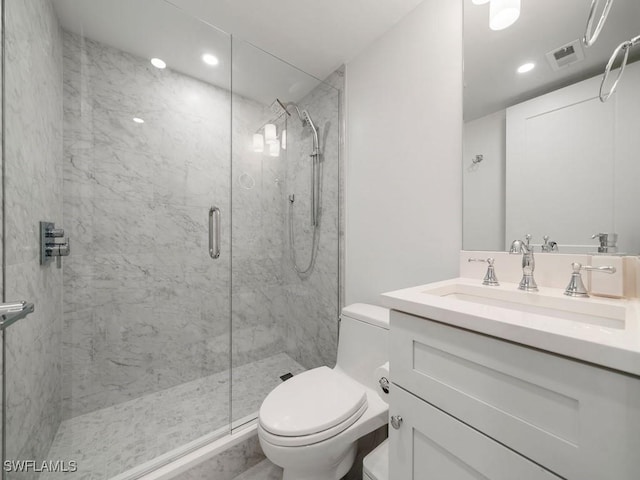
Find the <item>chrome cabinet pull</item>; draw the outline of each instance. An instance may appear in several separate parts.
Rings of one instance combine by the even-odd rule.
[[[214,206],[209,209],[209,253],[212,259],[218,259],[220,256],[220,209]]]
[[[394,429],[398,430],[401,426],[403,422],[403,418],[399,415],[395,415],[397,416],[391,416],[390,421],[391,424]]]

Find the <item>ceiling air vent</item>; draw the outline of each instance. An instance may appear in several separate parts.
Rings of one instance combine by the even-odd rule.
[[[571,42],[546,54],[546,57],[553,71],[558,71],[584,59],[584,53],[582,49],[581,43],[578,39]]]

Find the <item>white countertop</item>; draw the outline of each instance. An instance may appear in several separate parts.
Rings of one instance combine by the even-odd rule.
[[[539,292],[531,293],[519,291],[516,283],[504,283],[497,287],[482,286],[477,279],[456,278],[448,280],[381,294],[381,304],[389,308],[521,344],[635,375],[640,377],[640,301],[636,299],[609,299],[597,297],[583,298],[564,297],[562,289],[541,287]],[[456,286],[469,289],[492,289],[489,294],[509,298],[515,294],[519,300],[533,304],[534,312],[524,311],[487,304],[482,304],[424,292],[428,290],[432,292],[451,290]],[[561,304],[574,301],[577,309],[583,312],[603,312],[610,311],[621,312],[621,317],[612,322],[595,323],[568,319],[560,315],[549,315],[535,311],[535,305],[543,296],[546,302]]]

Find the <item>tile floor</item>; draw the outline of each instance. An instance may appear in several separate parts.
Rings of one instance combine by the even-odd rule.
[[[106,480],[227,425],[229,418],[229,372],[226,371],[70,419],[61,423],[49,452],[48,459],[75,460],[78,465],[78,471],[72,474],[41,474],[40,479],[60,478],[64,475],[65,480]],[[296,374],[305,370],[286,354],[282,353],[234,369],[233,392],[233,420],[240,419],[257,411],[264,397],[281,381],[279,376],[288,372]],[[267,465],[263,462],[255,467],[258,476],[238,477],[240,479],[279,478],[270,471],[277,467]]]

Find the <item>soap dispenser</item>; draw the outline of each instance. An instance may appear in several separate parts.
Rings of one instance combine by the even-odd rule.
[[[592,240],[597,238],[599,240],[598,253],[617,253],[617,246],[618,234],[614,233],[597,233],[592,236]]]

